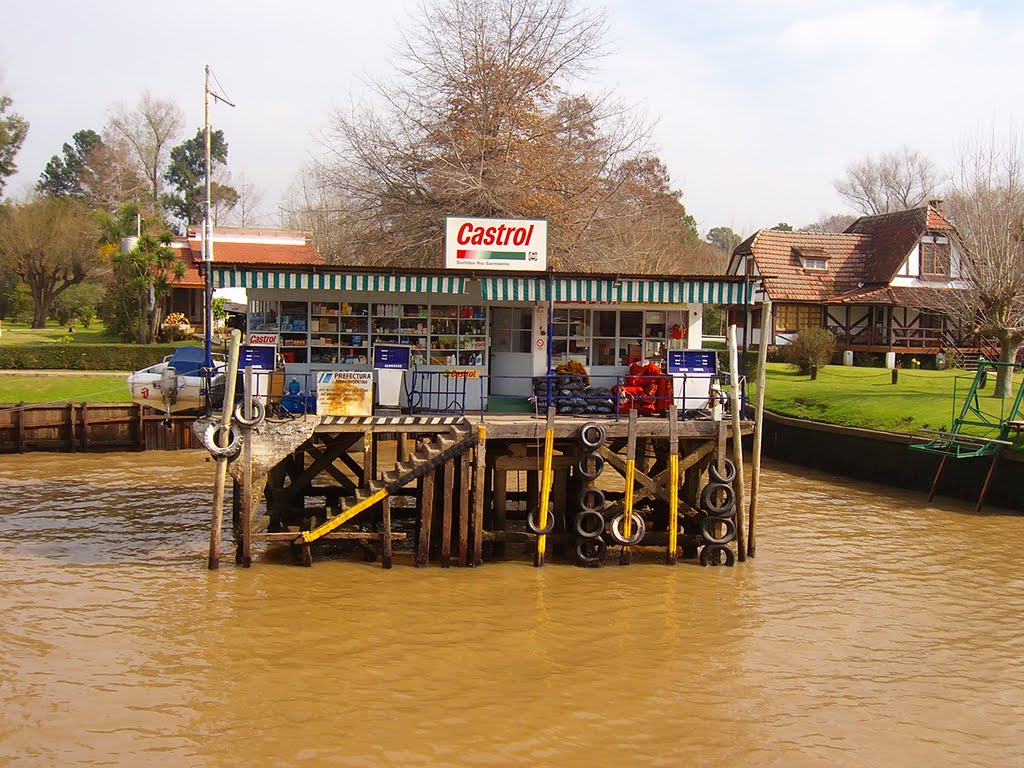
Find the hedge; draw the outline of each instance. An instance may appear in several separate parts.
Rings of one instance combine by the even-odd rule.
[[[179,345],[162,344],[148,345],[106,344],[58,344],[0,346],[0,369],[16,370],[49,369],[131,371],[147,367],[159,362],[166,356],[172,354]]]

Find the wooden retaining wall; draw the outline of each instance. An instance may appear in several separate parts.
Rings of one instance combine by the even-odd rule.
[[[780,416],[765,412],[763,448],[765,455],[790,463],[825,471],[838,475],[920,491],[924,504],[941,457],[909,450],[910,439],[907,435],[844,427]],[[1008,449],[1000,458],[985,498],[985,506],[1024,510],[1024,456]],[[947,461],[938,485],[938,494],[976,502],[991,462],[989,457]]]
[[[170,427],[165,426],[165,415],[134,403],[83,403],[54,404],[0,403],[0,453],[36,451],[65,452],[85,451],[89,452],[112,451],[171,450],[198,448],[190,429],[195,415],[176,415],[171,417]]]

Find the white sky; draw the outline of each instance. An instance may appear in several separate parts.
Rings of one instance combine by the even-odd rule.
[[[590,85],[595,91],[613,86],[622,100],[638,104],[656,121],[655,144],[703,235],[713,226],[730,226],[742,235],[784,220],[797,227],[844,209],[831,184],[853,160],[908,145],[948,168],[965,136],[984,128],[1009,129],[1021,99],[1019,51],[1024,50],[1024,5],[1009,1],[863,2],[840,0],[609,0],[611,53]],[[6,193],[17,196],[31,188],[49,158],[82,127],[101,131],[111,106],[136,103],[143,90],[176,101],[185,111],[189,137],[202,124],[203,66],[209,63],[236,107],[215,106],[211,120],[229,142],[229,168],[263,190],[267,223],[276,224],[276,204],[311,155],[333,109],[360,97],[365,74],[387,74],[398,22],[407,20],[412,1],[260,0],[180,0],[172,4],[112,0],[55,2],[14,2],[3,12],[6,31],[0,50],[0,89],[32,125]]]

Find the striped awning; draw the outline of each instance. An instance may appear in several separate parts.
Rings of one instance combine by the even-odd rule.
[[[557,302],[590,302],[686,304],[738,304],[751,303],[752,285],[742,283],[711,280],[688,281],[680,280],[633,280],[548,278],[523,278],[495,277],[481,278],[482,298],[486,301],[547,301],[552,299]]]
[[[466,277],[389,275],[291,272],[213,269],[215,287],[224,288],[298,289],[310,289],[367,292],[403,292],[457,294],[465,293]]]

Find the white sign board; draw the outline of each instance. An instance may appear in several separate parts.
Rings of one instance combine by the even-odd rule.
[[[317,414],[331,416],[373,416],[373,373],[358,371],[322,371],[317,373]]]
[[[480,270],[546,271],[547,266],[547,220],[542,220],[446,217],[445,267]]]

